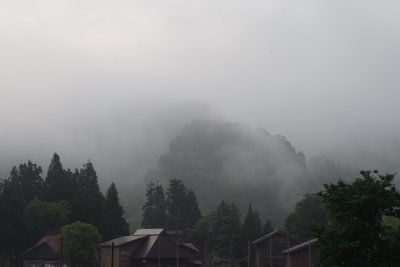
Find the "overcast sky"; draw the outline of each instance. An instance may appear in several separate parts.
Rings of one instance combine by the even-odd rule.
[[[350,154],[361,149],[378,153],[383,160],[387,157],[398,163],[400,143],[399,103],[400,61],[400,1],[338,0],[293,1],[209,0],[76,1],[72,0],[10,1],[0,1],[0,161],[0,168],[9,170],[9,166],[30,158],[40,162],[44,157],[46,169],[52,152],[57,151],[74,167],[89,158],[99,165],[108,158],[115,160],[130,155],[136,163],[152,158],[160,151],[155,148],[166,149],[167,140],[173,138],[174,128],[194,118],[220,118],[262,127],[274,134],[284,134],[297,149],[310,156],[331,152]]]

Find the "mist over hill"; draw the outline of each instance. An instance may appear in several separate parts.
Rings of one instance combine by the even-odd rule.
[[[277,223],[280,223],[296,201],[305,193],[318,187],[318,183],[314,182],[307,169],[305,156],[302,151],[298,152],[284,136],[271,134],[261,128],[254,129],[244,124],[234,123],[223,121],[197,120],[185,126],[177,136],[170,144],[168,152],[160,157],[156,167],[148,172],[144,179],[145,183],[156,181],[165,184],[171,179],[176,178],[180,179],[190,188],[196,192],[201,210],[206,214],[214,210],[220,200],[235,201],[243,212],[250,202],[264,219],[270,219]]]

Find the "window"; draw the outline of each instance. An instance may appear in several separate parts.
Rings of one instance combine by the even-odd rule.
[[[121,251],[120,254],[121,257],[129,257],[130,255],[130,251]]]

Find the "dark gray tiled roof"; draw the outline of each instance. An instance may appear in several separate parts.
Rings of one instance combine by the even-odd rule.
[[[119,246],[142,239],[148,237],[146,236],[139,236],[132,235],[128,236],[124,236],[107,241],[99,245],[103,247],[108,246],[112,246],[112,243],[114,243],[114,246]]]

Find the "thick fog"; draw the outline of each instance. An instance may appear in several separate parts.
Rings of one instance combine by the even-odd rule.
[[[284,135],[298,151],[304,151],[307,161],[317,156],[328,157],[359,168],[381,168],[385,171],[398,170],[400,155],[399,99],[400,65],[400,1],[337,0],[293,1],[186,0],[148,1],[45,1],[1,1],[0,7],[0,177],[6,177],[12,166],[29,159],[40,164],[46,170],[53,152],[58,152],[65,168],[77,168],[88,159],[92,160],[102,183],[142,179],[145,174],[168,149],[168,144],[184,125],[196,119],[221,119],[266,129],[273,134]]]

